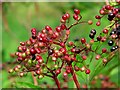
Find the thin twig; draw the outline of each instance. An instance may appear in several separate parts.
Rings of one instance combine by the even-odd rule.
[[[32,76],[34,83],[34,85],[38,85],[38,83],[36,77],[34,76],[34,72],[32,70],[31,74],[32,72]]]

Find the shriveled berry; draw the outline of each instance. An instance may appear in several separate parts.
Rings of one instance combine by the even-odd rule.
[[[108,43],[109,46],[112,46],[114,44],[113,40],[109,40]]]

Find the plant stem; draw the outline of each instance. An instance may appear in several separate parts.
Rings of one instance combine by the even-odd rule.
[[[32,73],[32,77],[34,82],[34,85],[38,85],[38,83],[36,77],[34,76],[34,72],[30,72]]]
[[[60,85],[60,83],[56,76],[53,77],[53,78],[58,88],[58,90],[61,90]]]
[[[72,66],[73,65],[70,65],[70,69],[74,82],[75,83],[78,90],[80,90],[80,85],[77,79],[76,74],[75,74],[73,69]]]
[[[88,90],[90,90],[90,84],[89,75],[87,75],[87,86]]]

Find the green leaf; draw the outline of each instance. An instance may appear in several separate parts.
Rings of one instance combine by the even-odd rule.
[[[40,90],[40,87],[30,83],[26,82],[16,82],[15,87],[18,88],[39,88]]]

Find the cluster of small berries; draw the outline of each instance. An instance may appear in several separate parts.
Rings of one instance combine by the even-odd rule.
[[[34,72],[34,76],[38,76],[38,78],[43,78],[45,75],[54,79],[59,89],[60,87],[59,83],[56,79],[59,74],[62,73],[64,78],[68,76],[68,74],[71,74],[75,83],[77,88],[80,88],[80,86],[77,80],[75,72],[79,71],[84,72],[89,75],[91,71],[88,66],[83,64],[83,62],[88,59],[87,58],[88,53],[92,52],[96,54],[95,59],[98,60],[102,57],[103,63],[108,63],[106,62],[110,61],[103,57],[102,56],[103,53],[110,53],[116,50],[120,47],[118,45],[118,41],[120,38],[120,26],[118,22],[120,21],[120,9],[118,8],[113,7],[115,6],[105,5],[100,11],[100,13],[102,16],[96,15],[95,18],[99,20],[98,21],[95,25],[100,26],[101,23],[100,22],[101,18],[106,15],[108,15],[108,20],[111,21],[115,21],[115,23],[108,29],[107,28],[103,29],[102,34],[104,34],[104,36],[100,35],[96,37],[97,41],[94,39],[97,32],[94,28],[90,32],[89,36],[91,39],[89,43],[87,42],[86,38],[81,38],[76,41],[80,41],[80,45],[77,44],[72,41],[67,42],[70,34],[70,29],[74,26],[83,22],[81,21],[82,17],[80,14],[80,10],[76,9],[74,9],[73,19],[76,20],[74,21],[76,22],[69,26],[66,23],[67,19],[69,22],[70,15],[69,13],[65,13],[61,18],[60,20],[61,24],[54,29],[47,25],[40,31],[42,32],[37,32],[37,30],[36,28],[32,28],[31,31],[32,35],[31,35],[30,39],[25,42],[20,42],[20,46],[18,46],[18,51],[14,54],[17,56],[17,60],[16,61],[20,64],[14,67],[15,68],[9,70],[10,73],[14,71],[17,72],[19,72],[19,74],[21,77],[25,75],[28,72]],[[111,52],[107,51],[107,49],[106,48],[102,48],[100,55],[97,51],[98,47],[97,46],[95,50],[93,50],[92,46],[94,43],[95,42],[105,42],[108,38],[112,39],[108,41],[108,45],[111,46],[112,46],[111,51]],[[76,58],[80,55],[82,59],[82,62]],[[83,66],[81,67],[77,66],[77,63],[82,63]],[[90,19],[87,23],[90,25],[93,23]],[[113,28],[111,32],[110,31],[109,29],[111,29],[112,26],[117,26]],[[52,65],[50,66],[49,63],[54,65]],[[118,5],[120,4],[118,0]],[[114,42],[116,44],[113,46]],[[42,56],[44,56],[45,54],[46,58]]]

